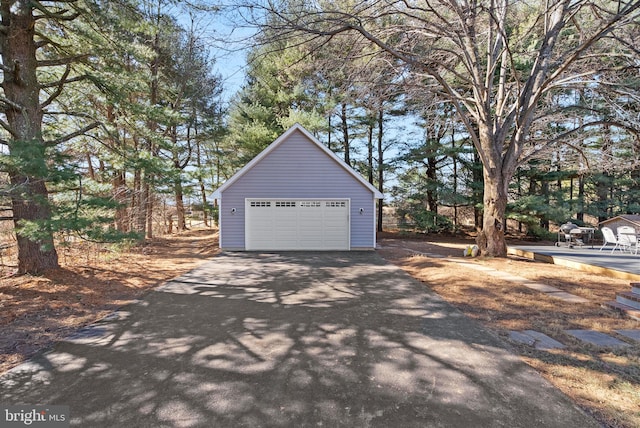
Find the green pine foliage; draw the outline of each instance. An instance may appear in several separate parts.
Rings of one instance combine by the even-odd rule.
[[[303,85],[302,70],[299,66],[304,53],[297,49],[267,45],[251,50],[248,59],[249,66],[246,83],[232,101],[229,111],[228,124],[227,146],[234,148],[237,156],[234,160],[238,169],[254,157],[293,124],[299,123],[313,133],[325,127],[324,119],[316,107],[313,93],[306,91]]]

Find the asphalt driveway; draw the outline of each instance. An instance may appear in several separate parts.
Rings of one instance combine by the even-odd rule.
[[[0,378],[0,404],[25,404],[70,405],[72,426],[90,427],[371,427],[594,427],[598,425],[517,358],[504,350],[502,343],[396,267],[388,264],[373,252],[329,253],[225,253],[199,268],[162,286],[139,302],[126,307]]]

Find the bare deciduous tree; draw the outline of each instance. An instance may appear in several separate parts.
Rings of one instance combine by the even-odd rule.
[[[356,3],[337,1],[307,3],[286,1],[268,1],[259,7],[252,3],[246,15],[274,37],[305,37],[308,42],[320,47],[328,41],[338,39],[345,33],[355,33],[408,66],[409,72],[423,78],[426,91],[436,86],[443,97],[453,104],[483,163],[484,177],[484,206],[483,225],[478,241],[483,252],[492,256],[507,255],[503,227],[508,195],[508,186],[518,166],[570,134],[546,135],[544,140],[535,137],[536,125],[550,113],[545,108],[545,96],[589,85],[597,87],[599,77],[607,68],[615,67],[615,61],[603,60],[613,56],[626,54],[631,48],[618,40],[624,27],[637,24],[640,1],[565,0],[556,1],[544,0],[526,2],[509,0],[412,0]],[[603,122],[598,118],[581,124],[584,128]],[[562,110],[567,111],[570,105],[561,103]]]

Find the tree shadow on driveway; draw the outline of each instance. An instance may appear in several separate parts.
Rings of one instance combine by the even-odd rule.
[[[253,426],[437,427],[442,426],[577,427],[598,426],[518,358],[505,351],[501,342],[399,270],[371,252],[275,253],[224,253],[193,271],[163,285],[142,300],[81,331],[35,359],[6,373],[0,380],[0,403],[69,404],[73,426],[174,426],[178,427]]]

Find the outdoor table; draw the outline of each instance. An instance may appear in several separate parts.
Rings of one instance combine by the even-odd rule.
[[[638,249],[640,245],[640,237],[638,234],[634,233],[620,233],[617,235],[624,235],[628,237],[628,242],[631,243],[635,243],[635,248],[630,248],[630,252],[632,252],[637,255],[638,253]]]
[[[577,244],[581,242],[583,246],[584,245],[589,244],[593,249],[593,239],[595,231],[595,228],[587,227],[579,227],[571,230],[570,233],[572,235],[574,235],[574,239]]]

